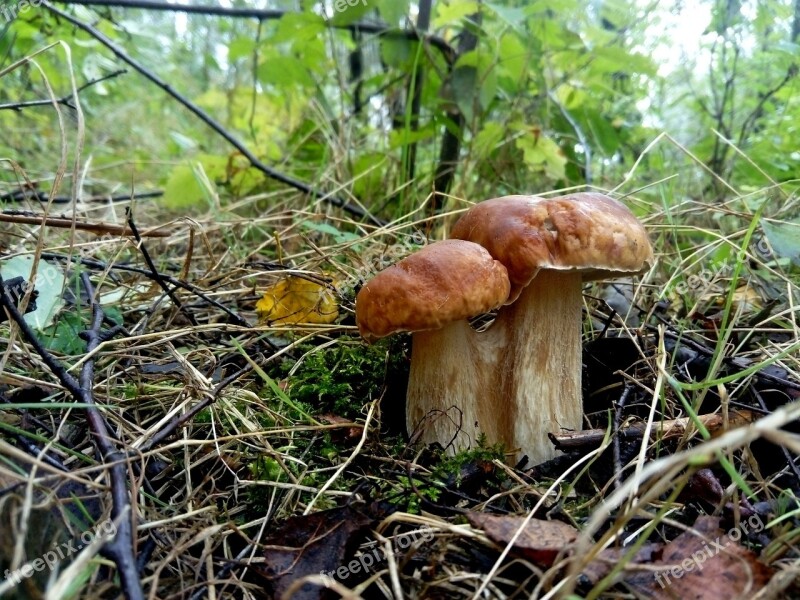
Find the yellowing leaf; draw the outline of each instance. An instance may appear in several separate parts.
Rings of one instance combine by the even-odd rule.
[[[538,128],[534,128],[525,135],[517,139],[516,146],[523,151],[523,159],[527,165],[537,171],[542,171],[552,179],[562,179],[565,175],[566,157],[555,141],[543,135]]]
[[[261,321],[273,324],[324,324],[333,322],[338,317],[338,304],[330,289],[324,285],[302,278],[294,276],[290,276],[269,287],[260,300],[256,304],[256,310]]]

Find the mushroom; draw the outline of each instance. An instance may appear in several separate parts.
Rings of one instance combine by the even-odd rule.
[[[451,452],[467,447],[484,431],[491,438],[496,438],[495,406],[479,402],[478,394],[489,394],[486,385],[492,378],[502,344],[482,344],[466,319],[500,307],[507,300],[510,286],[506,268],[478,244],[460,240],[434,242],[382,271],[362,287],[356,298],[356,320],[361,335],[369,342],[396,332],[412,332],[412,354],[407,395],[406,422],[409,434],[418,429],[420,439],[428,443],[438,442]]]
[[[468,210],[453,227],[451,237],[478,243],[507,268],[512,290],[505,305],[498,313],[494,325],[494,339],[503,339],[505,345],[497,364],[495,383],[484,390],[494,398],[485,400],[497,406],[497,440],[525,455],[535,464],[553,457],[556,453],[546,434],[564,429],[580,430],[582,425],[581,360],[582,281],[640,273],[653,260],[652,250],[645,228],[623,204],[601,193],[577,193],[548,199],[532,196],[508,196],[478,203]]]

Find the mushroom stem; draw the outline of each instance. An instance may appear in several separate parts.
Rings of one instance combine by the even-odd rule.
[[[476,447],[479,435],[484,432],[490,442],[497,442],[500,432],[497,428],[498,407],[492,404],[492,383],[504,344],[502,331],[493,327],[487,332],[476,333],[466,320],[458,320],[437,330],[416,332],[412,336],[412,355],[407,396],[406,423],[409,433],[426,443],[438,442],[451,454],[467,448]]]
[[[503,329],[509,337],[504,359],[498,370],[500,400],[510,406],[500,426],[500,437],[510,450],[517,449],[517,458],[526,454],[534,465],[554,457],[557,452],[546,434],[558,433],[562,430],[580,430],[582,423],[582,391],[581,386],[582,352],[581,339],[582,275],[575,271],[541,270],[521,294],[516,302],[501,309],[494,326]]]

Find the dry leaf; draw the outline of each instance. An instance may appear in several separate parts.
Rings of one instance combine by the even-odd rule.
[[[513,548],[516,553],[544,567],[550,567],[559,553],[574,542],[578,535],[578,531],[570,525],[556,521],[550,521],[535,519],[530,519],[514,542]],[[526,517],[512,516],[500,516],[473,512],[467,514],[467,518],[472,526],[483,530],[490,539],[499,545],[507,545],[524,523]]]
[[[256,310],[261,321],[273,324],[323,324],[332,323],[338,316],[338,304],[334,295],[329,287],[319,283],[295,276],[289,276],[266,289],[262,298],[256,303]]]
[[[655,600],[689,599],[702,600],[716,600],[722,598],[727,600],[750,599],[768,583],[774,573],[774,569],[762,563],[754,552],[742,546],[719,527],[719,518],[706,516],[697,518],[692,531],[686,531],[665,546],[660,559],[652,563],[653,570],[649,572],[639,572],[626,578],[626,583],[638,593]],[[737,531],[740,536],[745,528],[756,528],[753,524],[743,520],[738,530],[732,529],[729,533]]]
[[[629,552],[630,548],[613,547],[602,550],[584,569],[581,574],[581,585],[594,586],[608,575]],[[639,548],[636,552],[626,563],[626,567],[654,561],[660,554],[664,545],[660,543],[648,543]],[[621,579],[627,571],[623,568],[616,580]]]
[[[335,571],[344,566],[354,554],[360,542],[374,524],[392,512],[393,508],[378,501],[368,505],[352,504],[303,516],[291,517],[270,531],[262,542],[264,550],[264,563],[255,563],[249,566],[266,580],[266,592],[273,598],[280,599],[296,580],[308,575],[317,575],[324,571]],[[329,597],[324,588],[310,583],[299,588],[292,596],[292,600],[318,600]]]

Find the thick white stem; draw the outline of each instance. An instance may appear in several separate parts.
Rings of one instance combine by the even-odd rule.
[[[547,435],[562,430],[580,430],[582,425],[581,354],[581,275],[575,272],[542,270],[522,292],[516,302],[501,309],[493,327],[505,330],[508,340],[502,361],[498,397],[506,408],[497,407],[497,412],[503,411],[499,439],[504,441],[509,449],[518,449],[517,457],[527,454],[531,462],[535,464],[554,457],[556,452]]]
[[[490,443],[496,442],[500,433],[497,428],[497,406],[493,404],[494,399],[493,380],[505,341],[501,331],[475,332],[466,321],[457,321],[435,331],[416,332],[412,336],[412,357],[407,398],[406,422],[409,434],[426,443],[437,442],[448,449],[449,453],[476,447],[479,434],[485,433]]]

